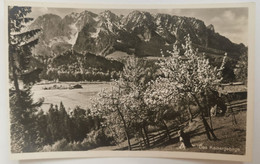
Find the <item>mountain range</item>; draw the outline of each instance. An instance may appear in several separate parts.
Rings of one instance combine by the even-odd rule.
[[[192,17],[188,17],[163,14],[152,14],[148,12],[140,11],[133,11],[127,15],[123,16],[119,16],[108,10],[97,14],[88,11],[84,11],[80,13],[73,12],[63,18],[57,15],[51,14],[46,14],[38,17],[28,28],[31,29],[41,29],[41,33],[39,35],[39,42],[34,50],[34,54],[41,56],[56,56],[68,50],[72,50],[82,54],[89,53],[105,57],[114,52],[117,51],[123,52],[129,54],[134,54],[139,57],[154,56],[161,56],[160,50],[164,51],[171,50],[174,43],[183,43],[185,35],[189,34],[194,45],[196,47],[203,51],[215,54],[223,54],[226,52],[232,56],[237,58],[248,48],[243,44],[237,44],[232,42],[227,38],[216,32],[213,25],[206,26],[203,21]]]

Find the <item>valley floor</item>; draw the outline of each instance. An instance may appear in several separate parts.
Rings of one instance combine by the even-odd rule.
[[[232,120],[232,115],[228,116],[212,117],[214,131],[219,140],[213,141],[208,140],[202,122],[198,117],[194,118],[193,123],[184,123],[188,125],[184,129],[185,132],[189,132],[191,135],[191,142],[193,146],[192,148],[188,148],[184,150],[179,148],[180,143],[179,138],[177,134],[178,128],[170,126],[171,140],[165,135],[165,131],[161,131],[149,132],[150,143],[150,147],[148,148],[144,146],[140,139],[135,139],[134,136],[131,140],[132,149],[135,150],[160,151],[174,151],[197,152],[213,153],[236,154],[245,154],[246,132],[246,111],[240,111],[235,114],[237,125]],[[61,82],[59,83],[45,84],[39,85],[35,85],[32,89],[33,97],[35,101],[43,96],[45,100],[41,108],[45,111],[48,111],[50,104],[58,104],[62,101],[66,109],[73,109],[78,105],[85,109],[89,108],[91,103],[91,99],[95,98],[98,92],[104,89],[112,89],[111,83],[107,82],[95,82],[79,83],[83,88],[77,89],[54,89],[44,90],[43,87],[52,87],[55,85],[65,87],[71,85],[79,84],[75,82],[74,83],[66,82]],[[114,146],[108,146],[98,147],[91,150],[127,150],[128,146],[127,141],[125,141]]]
[[[70,82],[60,82],[58,83],[52,83],[48,84],[34,85],[32,89],[33,97],[34,101],[36,101],[41,98],[44,98],[44,102],[41,108],[46,112],[49,110],[50,104],[57,105],[59,105],[61,101],[62,101],[66,109],[73,109],[77,106],[79,106],[85,109],[89,108],[91,103],[91,99],[94,98],[97,94],[99,92],[103,89],[111,89],[111,83],[107,82],[88,82],[84,83]],[[83,87],[82,88],[74,89],[67,89],[72,85],[76,85],[74,84],[79,84]],[[60,88],[64,87],[66,89],[53,89],[55,85]],[[43,88],[52,88],[52,89],[46,90]]]

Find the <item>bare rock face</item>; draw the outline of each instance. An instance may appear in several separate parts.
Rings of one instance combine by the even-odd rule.
[[[99,14],[99,16],[95,18],[94,22],[89,23],[85,24],[85,25],[81,31],[79,32],[78,37],[74,46],[74,50],[80,52],[88,52],[103,56],[113,51],[113,45],[115,44],[118,33],[120,29],[119,17],[117,16],[113,13],[109,11],[105,11]]]
[[[40,54],[44,56],[54,56],[64,52],[72,48],[76,41],[78,37],[78,34],[86,24],[92,24],[94,23],[97,16],[96,14],[86,11],[85,11],[81,13],[72,13],[68,15],[66,15],[63,19],[60,17],[56,15],[52,14],[46,14],[37,18],[30,26],[29,28],[31,29],[35,29],[37,28],[42,30],[40,36],[40,40],[39,44],[35,47],[35,52],[36,54]]]
[[[187,17],[174,16],[166,14],[159,14],[153,15],[148,12],[134,11],[125,16],[118,16],[110,11],[108,10],[98,14],[87,11],[84,11],[80,13],[72,13],[62,18],[53,14],[47,14],[39,17],[30,25],[30,29],[40,28],[42,31],[40,35],[40,43],[35,47],[35,52],[37,55],[48,56],[54,56],[64,52],[70,49],[80,53],[85,53],[87,52],[102,56],[105,56],[115,51],[121,51],[141,57],[144,56],[160,56],[160,50],[166,51],[167,50],[172,49],[172,46],[176,41],[180,44],[184,42],[184,36],[189,34],[194,45],[203,50],[218,53],[227,52],[238,56],[247,48],[242,44],[237,44],[233,43],[227,38],[215,32],[214,26],[212,25],[206,26],[203,21],[195,18]]]
[[[213,25],[211,24],[207,26],[207,29],[214,33],[215,33],[215,30]]]
[[[59,22],[63,19],[60,16],[52,14],[47,14],[40,16],[31,24],[29,28],[31,29],[35,29],[37,28],[42,30],[41,32],[41,36],[40,40],[43,41],[47,41],[57,36],[57,31],[59,27]]]

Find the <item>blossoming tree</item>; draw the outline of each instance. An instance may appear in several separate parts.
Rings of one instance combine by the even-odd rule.
[[[112,84],[112,90],[104,90],[100,92],[98,97],[94,102],[92,108],[93,113],[98,116],[104,119],[103,125],[109,129],[116,135],[124,134],[124,136],[127,140],[128,144],[128,149],[132,150],[130,140],[131,134],[133,135],[143,130],[142,134],[144,133],[146,140],[147,145],[149,146],[149,140],[147,132],[148,111],[143,100],[143,94],[145,89],[147,78],[146,74],[147,70],[143,67],[143,63],[136,58],[130,57],[127,61],[121,74],[120,79]]]
[[[225,60],[227,55],[225,53],[222,63],[220,67],[214,67],[210,64],[208,59],[206,59],[205,54],[200,54],[197,50],[193,50],[191,41],[189,35],[185,37],[185,43],[182,47],[184,51],[184,54],[180,54],[180,50],[175,44],[173,47],[173,51],[170,52],[171,56],[160,60],[158,64],[164,76],[158,78],[150,83],[150,87],[146,90],[145,97],[145,102],[150,105],[175,104],[183,98],[186,98],[190,100],[194,100],[198,107],[200,112],[200,115],[204,125],[208,139],[212,140],[211,135],[215,141],[217,138],[212,129],[207,122],[203,113],[204,107],[200,98],[204,94],[209,90],[216,90],[218,86],[222,80],[222,71],[224,68]]]

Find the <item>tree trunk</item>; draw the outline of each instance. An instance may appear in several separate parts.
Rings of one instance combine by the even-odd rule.
[[[126,123],[124,118],[121,112],[118,108],[117,106],[118,115],[119,114],[123,122],[124,127],[124,131],[127,139],[128,145],[128,150],[132,150],[132,147],[131,146],[129,132],[128,134]]]
[[[230,109],[232,116],[232,124],[237,125],[237,121],[232,107]]]
[[[208,139],[211,140],[211,138],[210,134],[211,134],[214,140],[218,140],[217,139],[216,135],[215,135],[213,130],[211,129],[206,120],[203,114],[203,111],[201,106],[196,96],[194,94],[193,96],[196,102],[199,107],[199,108],[201,115],[202,120],[204,125],[205,131],[206,129],[206,134]]]
[[[188,106],[187,110],[189,114],[190,122],[194,121],[193,120],[193,116],[190,108],[190,101],[188,99]]]
[[[147,130],[145,126],[145,124],[143,124],[143,128],[145,136],[147,142],[147,146],[150,147],[150,143],[148,134]]]
[[[128,145],[128,150],[132,150],[131,144],[130,141],[130,137],[127,129],[127,125],[123,115],[120,110],[118,106],[116,104],[116,109],[123,123],[124,129],[125,134],[127,139]],[[114,102],[114,98],[113,101],[113,105],[115,105]],[[112,94],[113,92],[113,87],[112,89]],[[120,89],[119,87],[119,91],[120,93]]]
[[[211,114],[209,114],[210,124],[210,128],[213,129],[213,126]]]
[[[229,109],[228,107],[226,113],[229,113],[227,112],[231,113],[232,117],[232,124],[235,124],[236,126],[237,122],[232,106],[231,108],[231,104],[230,101],[228,101],[229,105]]]
[[[163,119],[162,122],[165,128],[166,132],[167,135],[169,140],[171,140],[171,138],[169,130],[166,123],[165,123]]]
[[[11,33],[10,24],[9,25],[8,31],[8,35],[9,51],[10,63],[9,63],[11,67],[13,76],[14,84],[17,96],[18,96],[18,101],[20,98],[20,91],[19,87],[18,78],[16,73],[16,69],[14,57],[14,52],[10,52],[10,46],[12,45],[11,42],[11,35],[10,37]],[[8,23],[10,23],[9,21]]]
[[[128,137],[130,137],[128,132],[126,128],[124,128],[126,137],[127,138],[128,146],[128,150],[132,150],[131,143],[130,142],[130,138]]]
[[[213,125],[211,115],[209,106],[208,101],[209,103],[207,91],[205,91],[206,96],[205,94],[206,103],[206,107],[208,112],[208,114],[210,121],[210,128],[213,129]]]
[[[145,137],[142,131],[142,127],[140,130],[140,133],[142,137],[144,144],[145,145],[147,145]]]
[[[19,99],[20,97],[20,91],[19,87],[17,74],[14,72],[16,72],[15,69],[15,65],[13,68],[13,72],[14,84],[17,95],[19,95]]]
[[[206,133],[208,139],[211,140],[211,136],[209,130],[210,127],[209,126],[204,116],[203,117],[203,113],[201,116],[203,123]]]
[[[217,140],[217,138],[215,134],[214,133],[213,129],[211,128],[210,127],[205,118],[203,116],[203,122],[206,130],[207,128],[208,130],[212,136],[213,138],[213,140]]]
[[[18,78],[16,71],[15,60],[14,62],[14,57],[13,55],[15,54],[11,54],[9,51],[10,63],[10,64],[12,71],[12,75],[14,83],[15,90],[17,95],[18,100],[20,100],[20,91],[19,87]]]

